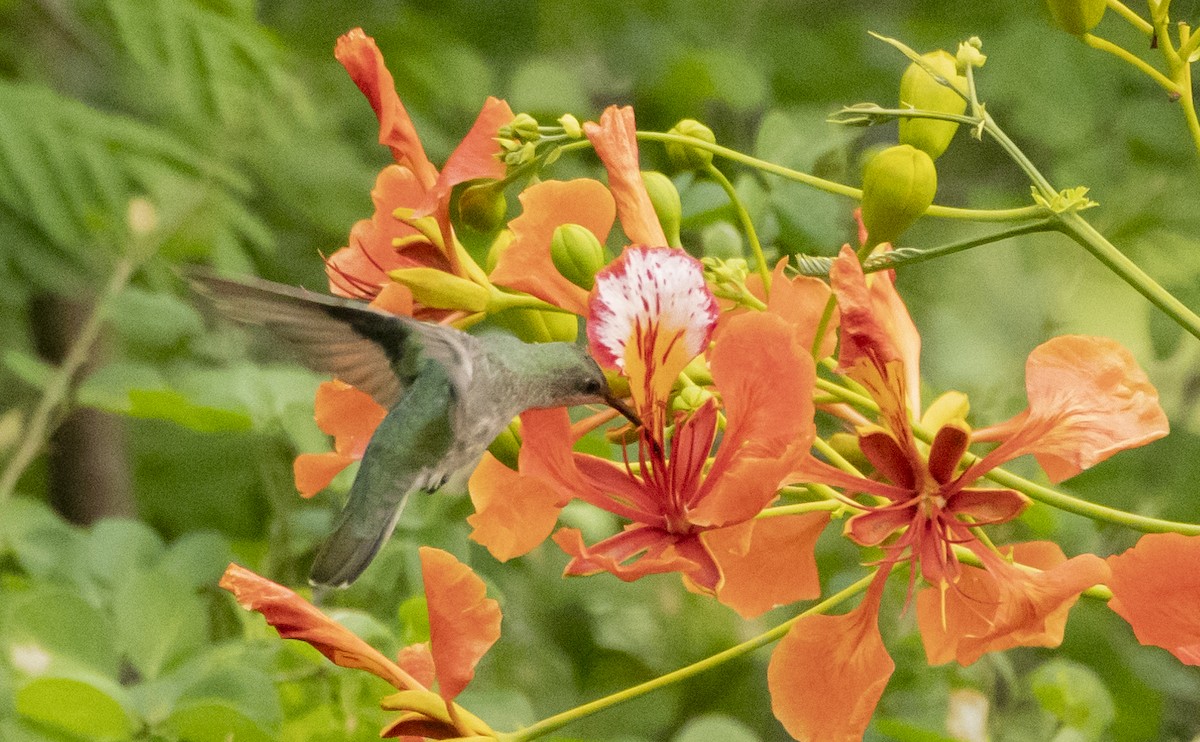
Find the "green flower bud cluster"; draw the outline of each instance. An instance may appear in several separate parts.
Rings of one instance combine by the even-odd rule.
[[[664,146],[668,158],[674,167],[680,170],[704,170],[710,165],[713,159],[713,153],[709,150],[674,141],[667,141]],[[669,130],[669,134],[692,138],[714,145],[716,141],[715,135],[709,127],[693,119],[683,119]]]

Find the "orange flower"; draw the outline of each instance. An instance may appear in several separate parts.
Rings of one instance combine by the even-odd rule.
[[[496,600],[486,599],[484,582],[448,552],[422,546],[420,554],[430,621],[430,645],[415,645],[400,652],[400,664],[393,662],[294,592],[237,565],[230,564],[219,585],[233,593],[243,608],[261,613],[283,638],[305,641],[341,667],[365,670],[385,680],[401,691],[381,701],[384,708],[403,712],[380,732],[382,737],[409,737],[445,740],[482,737],[495,738],[495,734],[484,722],[452,702],[473,677],[476,664],[500,636],[501,614]],[[433,693],[413,675],[431,676],[437,682],[439,694]]]
[[[563,410],[526,413],[519,474],[497,468],[489,493],[539,480],[552,486],[536,496],[538,514],[527,521],[490,519],[485,512],[476,513],[474,538],[502,551],[516,534],[544,531],[567,499],[576,497],[631,521],[623,532],[588,547],[577,530],[561,529],[554,540],[573,557],[565,574],[582,575],[607,571],[628,582],[655,573],[680,572],[691,587],[714,595],[745,615],[756,615],[774,606],[818,594],[819,588],[811,549],[828,515],[751,520],[770,502],[813,440],[811,397],[815,375],[811,356],[796,344],[792,327],[779,317],[768,314],[744,315],[731,322],[711,351],[709,364],[729,422],[710,466],[708,458],[716,437],[717,403],[710,399],[689,415],[677,415],[671,436],[667,430],[667,400],[678,373],[706,346],[715,320],[715,304],[696,260],[676,249],[631,247],[611,267],[597,275],[588,326],[593,355],[604,365],[615,366],[629,377],[635,407],[642,418],[638,468],[571,451],[569,422]]]
[[[1187,665],[1200,665],[1200,537],[1169,533],[1143,535],[1134,547],[1121,554],[1109,557],[1107,561],[1112,573],[1109,585],[1114,595],[1108,606],[1130,623],[1139,642],[1145,645],[1163,647]]]
[[[1108,578],[1105,563],[1090,554],[1064,561],[1062,554],[1033,554],[1031,563],[1048,568],[1033,575],[1009,563],[976,538],[973,528],[1012,520],[1027,505],[1024,495],[1002,488],[973,489],[969,486],[998,464],[1032,452],[1055,479],[1070,475],[1119,451],[1165,436],[1168,427],[1154,390],[1130,354],[1110,339],[1075,336],[1055,338],[1032,351],[1027,367],[1028,409],[1006,422],[974,435],[963,419],[942,420],[927,449],[917,443],[910,419],[921,411],[918,391],[920,338],[888,272],[867,278],[848,245],[834,262],[829,277],[841,311],[839,364],[842,372],[864,387],[880,408],[877,422],[868,422],[857,412],[847,418],[857,425],[860,449],[875,470],[872,478],[854,476],[809,458],[798,469],[805,478],[841,488],[847,496],[867,493],[877,499],[870,503],[853,502],[863,512],[847,520],[846,535],[863,546],[881,546],[885,555],[860,607],[844,617],[800,619],[777,649],[771,665],[780,667],[771,693],[788,695],[799,679],[847,673],[864,693],[824,693],[820,704],[787,697],[773,700],[778,714],[793,735],[835,739],[860,736],[892,666],[878,641],[875,623],[863,614],[878,608],[886,580],[895,564],[909,560],[911,580],[920,575],[932,587],[918,597],[920,624],[931,662],[972,662],[986,652],[1021,645],[1050,646],[1058,644],[1067,612],[1083,590]],[[962,463],[970,443],[1001,440],[993,450],[973,463]],[[985,568],[962,568],[954,551],[957,545],[973,551]]]
[[[495,156],[501,150],[494,138],[500,128],[514,117],[506,103],[492,97],[486,101],[472,128],[448,159],[440,173],[428,159],[411,120],[395,90],[394,81],[375,42],[360,29],[353,29],[338,39],[334,53],[370,103],[380,122],[380,142],[390,148],[396,163],[381,171],[372,194],[376,212],[371,219],[360,221],[352,228],[348,245],[328,259],[327,268],[332,292],[345,296],[372,300],[388,282],[387,272],[399,268],[429,266],[467,278],[469,269],[455,242],[449,215],[450,195],[454,186],[473,179],[504,177],[505,165]],[[427,215],[433,215],[437,232],[418,228],[414,222]],[[426,317],[438,318],[445,313],[434,312]]]
[[[311,497],[327,486],[337,474],[354,461],[360,460],[374,431],[388,412],[367,394],[339,380],[321,383],[318,388],[315,401],[315,418],[320,429],[335,439],[335,451],[313,454],[300,454],[293,464],[296,487],[302,496]]]

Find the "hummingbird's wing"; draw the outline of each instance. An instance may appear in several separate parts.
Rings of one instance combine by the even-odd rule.
[[[460,402],[444,366],[427,360],[405,394],[379,425],[368,444],[345,506],[334,530],[319,550],[310,572],[310,583],[319,586],[342,587],[354,581],[366,568],[393,531],[409,495],[416,491],[435,492],[462,464],[453,453],[456,446],[455,419]]]
[[[431,358],[447,369],[450,386],[461,393],[467,388],[474,372],[477,339],[456,329],[380,312],[361,302],[319,294],[265,280],[235,281],[198,272],[187,275],[195,289],[207,298],[226,316],[241,323],[262,325],[298,348],[300,360],[314,370],[331,374],[370,395],[385,408],[392,409],[420,370],[424,358]]]

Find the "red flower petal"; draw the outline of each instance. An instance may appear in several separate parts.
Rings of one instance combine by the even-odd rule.
[[[651,247],[665,247],[668,243],[641,177],[639,162],[633,109],[627,106],[622,108],[611,106],[602,113],[599,124],[587,121],[583,126],[584,133],[592,143],[608,174],[609,187],[616,199],[616,207],[624,232],[633,244]]]
[[[420,642],[403,647],[398,654],[397,661],[400,667],[420,682],[427,687],[432,686],[436,680],[436,673],[433,659],[428,642]]]
[[[1077,335],[1056,337],[1032,350],[1026,365],[1026,381],[1029,409],[1011,420],[975,434],[976,440],[1004,440],[1001,446],[985,457],[992,467],[1024,453],[1032,453],[1053,482],[1065,480],[1123,450],[1140,446],[1167,435],[1169,424],[1159,404],[1157,392],[1128,350],[1112,339]]]
[[[376,428],[388,412],[367,394],[344,382],[334,380],[320,384],[317,391],[314,406],[314,414],[318,427],[324,432],[335,437],[335,448],[339,454],[355,459],[360,459]]]
[[[615,207],[611,194],[598,180],[576,179],[569,181],[545,181],[527,188],[519,197],[524,212],[508,224],[514,235],[511,245],[502,252],[490,279],[496,284],[525,292],[579,315],[586,314],[587,292],[562,276],[554,265],[550,253],[551,239],[556,228],[567,223],[579,224],[594,233],[602,244],[611,229],[615,215]]]
[[[709,360],[716,388],[720,390],[729,423],[689,520],[698,525],[725,525],[748,520],[774,499],[779,486],[786,481],[809,449],[814,435],[812,395],[815,383],[815,368],[810,354],[796,344],[794,332],[785,320],[770,313],[751,313],[732,319],[713,347]]]
[[[1108,583],[1114,595],[1108,605],[1132,626],[1140,644],[1163,647],[1187,665],[1200,665],[1200,537],[1169,533],[1143,535],[1132,549],[1106,559],[1113,575]]]
[[[369,101],[380,123],[379,142],[390,148],[397,163],[408,166],[416,175],[426,190],[432,187],[437,178],[437,170],[427,158],[412,122],[395,91],[394,79],[386,67],[381,53],[373,39],[365,34],[361,28],[355,28],[337,39],[334,54]]]
[[[828,513],[819,512],[798,516],[788,516],[757,519],[741,525],[705,531],[700,539],[707,544],[722,572],[723,582],[716,594],[720,602],[733,608],[742,618],[753,618],[775,607],[820,596],[820,584],[814,552],[817,539],[829,521]]]
[[[367,670],[399,689],[423,690],[422,686],[398,666],[354,634],[328,617],[311,604],[289,589],[260,576],[236,564],[230,564],[219,583],[220,587],[232,592],[243,608],[261,613],[283,638],[300,640],[310,644],[338,666]]]
[[[583,576],[607,572],[626,582],[632,582],[649,575],[678,572],[690,579],[694,587],[711,594],[719,588],[720,571],[707,547],[694,536],[678,535],[638,523],[628,526],[621,533],[603,540],[589,547],[584,543],[579,529],[561,528],[552,538],[572,559],[564,570],[564,576]]]
[[[474,676],[474,667],[500,636],[501,614],[497,601],[486,598],[486,585],[472,570],[447,552],[430,547],[421,547],[419,551],[429,613],[431,650],[438,680],[439,694],[449,702],[460,693]]]
[[[774,714],[793,737],[799,740],[843,741],[861,739],[895,666],[884,646],[877,625],[877,601],[865,600],[858,608],[844,615],[813,615],[799,618],[773,652],[768,668],[768,682]]]
[[[494,557],[502,562],[527,553],[543,542],[552,532],[563,505],[559,490],[543,480],[514,471],[486,453],[469,480],[469,492],[476,511],[466,520],[474,529],[470,535],[471,539],[485,546]]]

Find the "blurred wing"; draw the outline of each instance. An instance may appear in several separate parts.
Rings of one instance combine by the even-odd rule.
[[[462,394],[471,380],[476,339],[460,331],[378,311],[361,302],[327,296],[263,280],[237,281],[193,272],[187,276],[195,290],[207,298],[224,315],[237,322],[263,326],[295,347],[301,361],[312,369],[332,375],[365,392],[388,410],[395,405],[418,372],[423,359],[432,359],[445,367],[453,388]]]

